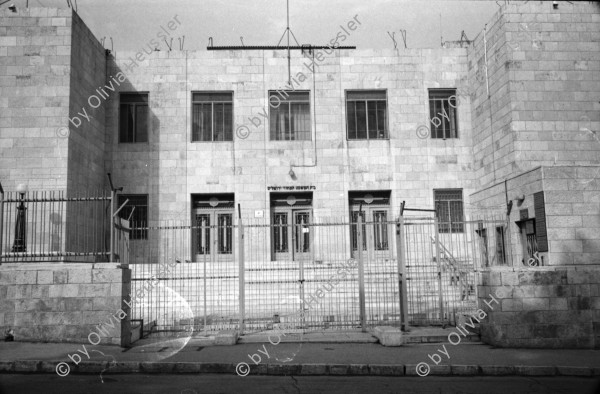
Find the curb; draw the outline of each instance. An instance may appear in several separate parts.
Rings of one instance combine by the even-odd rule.
[[[286,375],[309,376],[417,376],[417,364],[396,365],[388,364],[261,364],[250,366],[250,375]],[[70,365],[70,374],[95,374],[103,372],[109,374],[128,374],[132,373],[155,374],[176,374],[221,373],[236,374],[236,365],[231,363],[157,362],[134,362],[83,361],[76,365]],[[550,366],[527,366],[521,365],[509,366],[487,365],[432,365],[427,376],[559,376],[600,377],[600,367]],[[48,373],[55,374],[58,361],[19,360],[15,361],[0,361],[0,373]]]

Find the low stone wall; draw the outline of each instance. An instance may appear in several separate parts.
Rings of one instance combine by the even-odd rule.
[[[131,271],[109,263],[94,264],[66,263],[5,263],[0,266],[0,333],[3,339],[6,330],[13,329],[15,341],[32,341],[112,344],[126,346],[130,343],[130,312],[128,306],[122,303],[122,298],[130,293],[130,285]],[[123,314],[119,312],[120,308],[127,315],[121,319]],[[101,330],[96,326],[103,323]]]
[[[600,267],[580,267],[574,268],[560,267],[536,267],[519,269],[500,268],[481,273],[478,289],[480,307],[488,313],[488,317],[481,321],[481,338],[486,343],[500,347],[561,348],[600,348]],[[503,294],[503,298],[496,297],[499,304],[490,301],[490,295]]]

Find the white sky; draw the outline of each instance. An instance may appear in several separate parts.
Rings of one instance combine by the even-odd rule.
[[[155,37],[161,25],[165,26],[176,14],[182,23],[174,33],[173,47],[179,49],[177,37],[185,35],[184,50],[204,50],[208,44],[208,37],[212,36],[214,45],[241,45],[240,35],[246,45],[276,45],[286,28],[286,0],[77,0],[79,14],[98,39],[106,37],[105,47],[110,48],[110,37],[113,38],[114,50],[139,50]],[[399,49],[403,47],[400,29],[407,29],[407,43],[409,48],[438,48],[440,44],[440,13],[444,40],[458,40],[463,29],[470,40],[480,32],[499,7],[494,0],[290,0],[290,27],[300,44],[324,45],[338,33],[340,24],[345,24],[358,13],[362,25],[341,45],[356,45],[359,49],[372,48],[393,48],[393,42],[387,32],[394,32]],[[68,0],[29,0],[30,7],[48,6],[66,8]],[[18,7],[24,7],[27,0],[15,0],[2,6],[3,9],[13,3]],[[505,0],[499,0],[498,4],[504,4]]]

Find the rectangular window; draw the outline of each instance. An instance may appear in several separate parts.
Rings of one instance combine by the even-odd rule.
[[[311,140],[311,135],[310,97],[309,92],[289,91],[269,91],[270,123],[270,140]]]
[[[540,261],[537,257],[536,253],[539,252],[538,245],[538,241],[536,231],[536,218],[527,219],[523,219],[517,222],[519,228],[523,253],[522,263],[527,266],[536,266],[540,265]]]
[[[272,261],[295,261],[307,259],[311,257],[312,233],[313,229],[311,225],[312,221],[312,192],[296,192],[292,193],[271,193],[270,200],[272,227]]]
[[[210,260],[211,258],[223,261],[228,261],[232,259],[233,253],[233,234],[234,194],[212,194],[210,195],[193,195],[193,205],[192,220],[193,226],[192,237],[193,249],[195,253],[195,261],[203,262],[206,259]]]
[[[497,264],[506,264],[506,256],[505,243],[504,226],[496,226],[496,248]]]
[[[429,89],[429,105],[430,115],[431,137],[439,139],[458,138],[457,117],[456,106],[457,108],[456,89]]]
[[[391,228],[391,222],[389,222],[390,212],[390,191],[350,191],[349,196],[350,218],[351,224],[350,229],[351,249],[355,257],[359,246],[358,221],[359,215],[362,222],[362,249],[371,256],[374,257],[379,253],[390,250]]]
[[[203,141],[209,142],[220,141],[233,141],[233,93],[229,92],[200,92],[192,94],[192,142]]]
[[[464,233],[464,227],[463,202],[462,189],[441,189],[439,190],[434,190],[434,199],[436,208],[436,212],[439,222],[439,233]]]
[[[119,213],[119,217],[130,220],[130,226],[132,230],[130,234],[130,239],[134,240],[147,239],[148,237],[148,195],[132,194],[123,194],[118,196],[118,203],[119,207],[128,200],[127,204]]]
[[[148,97],[148,93],[120,93],[119,131],[119,143],[135,143],[148,142],[148,128],[149,122]]]
[[[273,235],[274,253],[289,253],[288,236],[288,213],[282,212],[275,212],[273,216]]]
[[[386,90],[371,91],[365,90],[363,91],[348,91],[346,96],[347,114],[347,140],[376,139],[388,139],[387,120],[387,107]]]

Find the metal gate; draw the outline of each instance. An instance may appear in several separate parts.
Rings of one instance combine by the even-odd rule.
[[[252,245],[263,245],[263,249],[255,247],[250,248],[244,259],[244,289],[245,293],[244,328],[248,331],[268,329],[274,323],[290,323],[304,330],[337,329],[359,329],[381,324],[397,324],[400,318],[397,272],[393,238],[395,222],[368,222],[359,224],[331,222],[293,224],[287,228],[294,235],[289,256],[294,256],[296,247],[304,252],[297,259],[279,259],[280,253],[276,253],[275,257],[269,258],[268,237],[282,231],[281,224],[275,226],[263,225],[250,225],[245,227],[245,247]],[[374,238],[384,228],[389,237],[389,244],[382,253],[354,255],[349,245],[353,226],[365,240]]]
[[[477,309],[477,268],[489,265],[491,261],[498,260],[497,264],[506,264],[506,249],[504,233],[506,222],[499,218],[473,218],[461,222],[439,223],[437,218],[409,218],[400,218],[403,237],[403,266],[405,271],[407,291],[407,319],[410,325],[455,325],[461,315],[472,315]]]

